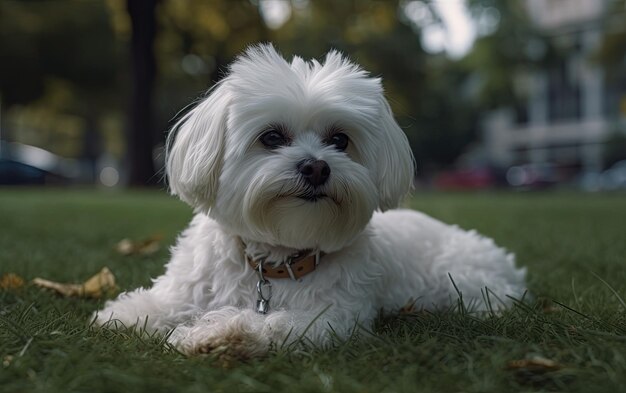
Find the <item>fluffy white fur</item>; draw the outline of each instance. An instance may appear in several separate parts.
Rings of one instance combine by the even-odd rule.
[[[178,123],[168,142],[167,174],[172,192],[196,209],[196,215],[175,246],[165,274],[155,280],[153,287],[124,293],[95,315],[96,324],[110,326],[145,326],[148,330],[165,333],[173,329],[169,341],[186,354],[224,351],[240,357],[261,356],[271,347],[299,339],[303,335],[322,346],[329,341],[331,331],[344,338],[358,325],[369,326],[381,310],[392,313],[413,300],[416,308],[445,308],[457,301],[458,295],[450,279],[451,275],[465,301],[481,311],[487,308],[482,291],[488,286],[496,307],[511,305],[507,295],[520,298],[525,290],[525,270],[515,268],[513,256],[473,231],[467,232],[414,211],[394,209],[411,187],[414,165],[407,138],[395,122],[379,81],[332,50],[322,63],[295,58],[289,63],[269,45],[251,47],[231,65],[229,74]],[[297,250],[315,249],[325,253],[317,270],[298,281],[274,278],[270,312],[264,316],[255,311],[257,275],[244,260],[244,253],[267,256],[269,261],[279,263]],[[315,188],[303,181],[296,165],[306,159],[326,160],[331,170],[327,183]],[[269,126],[281,126],[291,142],[276,149],[268,149],[258,139]],[[338,129],[349,136],[349,146],[344,152],[324,142]],[[313,192],[326,195],[314,201],[302,199],[301,195]]]

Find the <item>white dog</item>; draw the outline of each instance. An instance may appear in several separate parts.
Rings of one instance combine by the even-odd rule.
[[[415,164],[405,135],[395,122],[379,81],[332,50],[322,63],[295,58],[288,63],[270,45],[252,46],[231,65],[229,74],[177,124],[168,141],[167,174],[172,192],[193,207],[197,213],[174,247],[165,274],[155,280],[151,289],[140,289],[120,295],[94,316],[97,325],[145,327],[148,331],[166,333],[173,330],[168,340],[186,354],[220,351],[244,358],[264,354],[272,347],[304,338],[323,346],[334,336],[348,337],[356,326],[370,326],[381,310],[393,313],[412,301],[415,308],[442,309],[458,301],[458,292],[479,311],[488,309],[484,288],[488,287],[496,308],[511,305],[507,295],[519,298],[525,293],[524,270],[515,268],[513,256],[473,231],[467,232],[414,211],[394,209],[411,187]]]

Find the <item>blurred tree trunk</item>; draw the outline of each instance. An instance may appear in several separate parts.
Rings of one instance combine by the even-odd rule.
[[[153,162],[154,135],[153,124],[152,97],[156,68],[155,56],[153,48],[156,30],[156,21],[155,12],[157,0],[127,0],[127,9],[131,20],[132,30],[131,48],[132,72],[132,97],[129,116],[129,126],[127,142],[127,158],[129,166],[129,184],[133,186],[141,186],[156,183],[155,170]]]

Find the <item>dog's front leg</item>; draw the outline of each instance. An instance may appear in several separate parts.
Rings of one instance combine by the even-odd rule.
[[[242,309],[234,307],[226,307],[209,312],[190,324],[177,327],[170,336],[169,342],[182,352],[188,355],[212,353],[227,358],[246,359],[265,355],[271,347],[278,348],[295,342],[303,338],[308,342],[318,346],[323,346],[330,342],[332,336],[336,334],[340,338],[346,338],[360,322],[369,324],[371,320],[356,319],[356,315],[348,315],[327,308],[318,310],[300,311],[276,311],[266,315],[260,314],[251,309]]]
[[[178,325],[182,322],[189,319],[198,314],[198,308],[189,300],[190,296],[186,296],[184,291],[175,292],[171,291],[164,291],[160,287],[147,289],[142,288],[122,294],[116,299],[106,303],[103,309],[94,313],[92,320],[95,326],[101,326],[114,329],[136,327],[150,333],[156,332],[165,333]]]
[[[92,320],[95,326],[103,326],[109,328],[131,327],[135,326],[150,332],[166,333],[180,324],[193,318],[204,311],[212,296],[211,283],[211,259],[207,257],[198,257],[194,259],[193,253],[187,250],[193,250],[189,243],[195,238],[189,234],[181,237],[173,252],[172,259],[168,265],[166,273],[156,279],[151,289],[141,288],[131,291],[122,293],[117,299],[106,302],[104,308],[93,315]],[[194,272],[193,276],[188,273],[191,268]],[[208,255],[208,252],[198,253],[200,255]]]
[[[258,314],[251,310],[244,310],[234,307],[224,307],[217,310],[210,311],[194,321],[177,327],[171,334],[168,341],[182,352],[188,355],[213,353],[243,359],[260,356],[267,352],[270,346],[270,339],[264,333],[264,316]]]

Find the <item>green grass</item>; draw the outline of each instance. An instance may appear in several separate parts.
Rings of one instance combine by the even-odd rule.
[[[365,334],[329,349],[282,350],[265,359],[223,367],[207,358],[187,358],[162,345],[160,337],[144,338],[132,333],[87,329],[88,315],[102,305],[102,300],[66,299],[30,286],[14,291],[0,291],[0,392],[205,392],[209,391],[300,392],[334,391],[339,392],[477,392],[540,391],[607,392],[626,391],[626,319],[623,301],[626,297],[626,197],[622,195],[532,194],[491,193],[487,194],[417,194],[410,205],[447,222],[479,230],[517,254],[519,264],[528,267],[530,288],[537,301],[521,304],[502,316],[480,319],[462,312],[425,313],[380,319],[372,336]],[[121,238],[142,238],[160,232],[169,246],[191,216],[190,209],[161,192],[100,193],[86,190],[0,190],[0,195],[0,274],[13,271],[29,280],[38,276],[60,281],[80,282],[104,266],[110,266],[123,290],[150,283],[150,278],[161,274],[168,254],[167,247],[148,257],[122,257],[112,248]],[[560,363],[561,370],[543,373],[525,369],[508,370],[507,362],[539,355]]]

